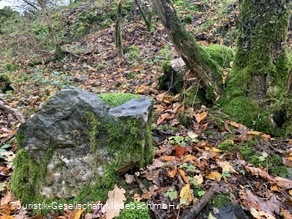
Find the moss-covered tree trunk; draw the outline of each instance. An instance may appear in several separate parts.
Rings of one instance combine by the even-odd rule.
[[[149,31],[151,31],[152,21],[152,12],[150,11],[148,12],[148,16],[146,17],[145,13],[139,3],[138,0],[134,0],[136,5],[137,5],[140,13],[146,25],[147,29],[147,31],[151,32]]]
[[[173,43],[177,51],[182,57],[186,64],[197,77],[201,84],[208,94],[207,99],[214,101],[218,98],[220,91],[219,87],[221,83],[221,72],[218,66],[210,57],[204,49],[196,43],[194,39],[188,32],[181,24],[179,19],[176,14],[175,10],[170,0],[151,0],[155,10],[156,11],[166,30],[169,37]]]
[[[64,58],[64,52],[61,48],[61,47],[58,42],[54,31],[53,26],[49,17],[47,11],[46,7],[45,2],[44,0],[38,0],[38,2],[42,9],[43,14],[47,24],[49,32],[50,35],[55,48],[55,51],[57,59],[60,60]]]
[[[290,14],[289,4],[290,0],[266,0],[262,1],[242,0],[240,3],[240,33],[237,42],[237,49],[233,65],[233,69],[228,83],[227,90],[228,94],[224,104],[227,112],[237,118],[242,122],[255,128],[260,129],[269,126],[268,114],[270,114],[279,102],[278,100],[282,98],[284,93],[287,92],[287,84],[289,69],[290,68],[286,51],[286,40]]]

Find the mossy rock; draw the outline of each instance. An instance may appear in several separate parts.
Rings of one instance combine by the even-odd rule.
[[[2,73],[4,74],[0,74],[0,90],[4,93],[11,90],[13,91],[15,89],[11,86],[12,82],[12,81],[10,77],[7,73]]]
[[[161,90],[165,90],[169,91],[174,94],[176,94],[182,91],[183,85],[183,78],[184,72],[178,72],[174,70],[170,61],[169,60],[165,60],[164,62],[163,60],[161,67],[164,74],[161,76],[160,76],[158,80],[159,82],[158,88]]]
[[[210,56],[212,60],[213,60],[218,63],[219,66],[224,68],[229,67],[230,67],[230,64],[233,60],[235,55],[235,51],[232,49],[226,46],[222,45],[218,45],[214,44],[215,45],[205,46],[204,47],[204,48]]]
[[[25,203],[39,203],[48,198],[70,199],[74,197],[80,201],[89,201],[84,199],[88,198],[92,201],[106,197],[106,192],[121,181],[120,176],[132,169],[143,167],[152,162],[153,156],[152,147],[151,124],[153,101],[148,99],[129,94],[111,94],[101,95],[104,101],[95,94],[75,88],[68,88],[59,92],[53,97],[30,119],[20,126],[17,135],[19,149],[13,162],[15,167],[11,185],[11,189],[15,196]],[[88,196],[93,193],[99,197]]]

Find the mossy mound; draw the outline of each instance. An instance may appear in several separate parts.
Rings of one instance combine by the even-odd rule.
[[[218,63],[219,66],[224,68],[229,67],[234,58],[235,54],[235,51],[232,49],[226,46],[222,45],[218,45],[214,44],[215,45],[205,46],[204,48],[210,56],[212,60],[213,60]]]

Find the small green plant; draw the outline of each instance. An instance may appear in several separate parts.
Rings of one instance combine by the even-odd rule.
[[[230,172],[226,171],[223,171],[222,174],[222,178],[223,176],[224,180],[229,177],[231,177],[231,176]]]
[[[187,14],[184,19],[184,22],[187,24],[191,24],[193,19],[192,15],[188,14]]]
[[[163,60],[161,67],[163,72],[166,73],[171,73],[172,72],[172,68],[171,64],[169,60],[165,60],[164,62]]]
[[[129,78],[131,79],[135,79],[137,75],[136,76],[136,72],[130,72],[128,75]]]
[[[178,197],[177,191],[176,191],[172,188],[170,187],[168,191],[168,192],[165,193],[166,196],[170,198],[171,202],[172,201]]]
[[[159,56],[165,60],[170,60],[171,56],[171,52],[169,48],[169,46],[170,45],[166,44],[163,49],[161,49],[159,53],[160,53]]]
[[[197,190],[197,195],[200,197],[204,195],[205,193],[205,191],[203,190],[199,190],[198,192]]]
[[[186,143],[192,139],[188,136],[185,137],[181,136],[172,136],[168,138],[168,143],[173,145],[177,145],[177,144],[183,147],[184,147],[188,144]]]
[[[189,172],[196,172],[196,167],[194,165],[186,163],[184,163],[180,165],[179,168],[181,168],[182,170],[182,168],[187,170]]]
[[[0,159],[4,159],[4,161],[7,157],[3,154],[8,151],[7,150],[7,149],[12,147],[11,146],[10,144],[4,144],[4,145],[0,147]]]

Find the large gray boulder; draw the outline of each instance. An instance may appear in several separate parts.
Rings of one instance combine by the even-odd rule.
[[[135,167],[142,167],[152,161],[152,151],[150,127],[150,123],[153,101],[144,97],[138,97],[127,101],[130,95],[124,94],[108,95],[110,101],[101,99],[95,94],[72,87],[60,91],[53,97],[31,118],[21,125],[17,133],[19,149],[14,161],[15,168],[12,183],[12,190],[17,197],[28,203],[41,197],[52,198],[67,198],[78,196],[81,189],[85,186],[92,186],[105,177],[104,171],[111,171],[108,175],[120,175]],[[107,103],[111,103],[115,98],[125,99],[124,103],[115,107],[110,107]]]

